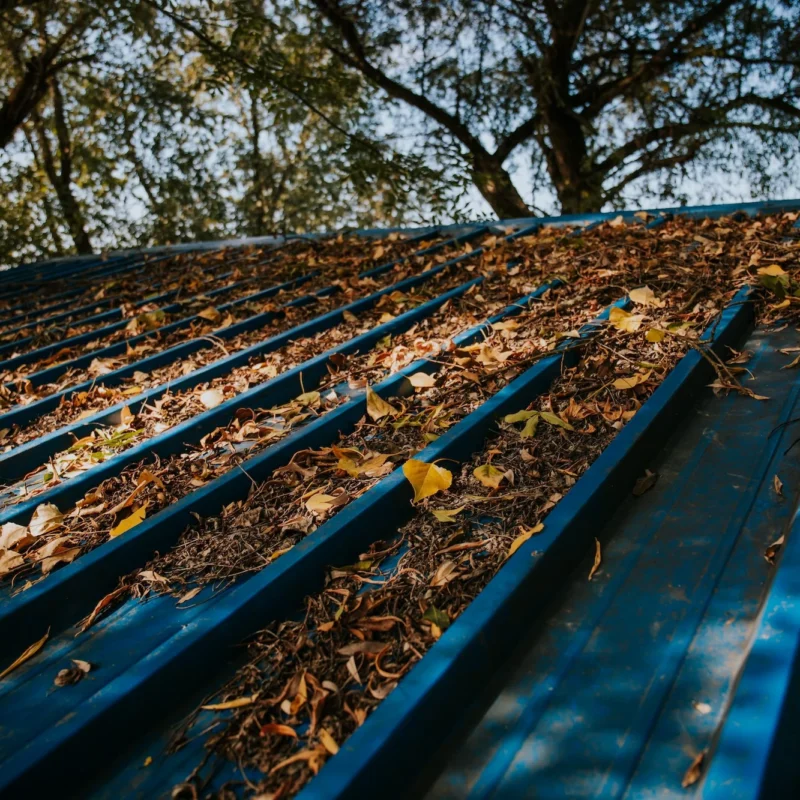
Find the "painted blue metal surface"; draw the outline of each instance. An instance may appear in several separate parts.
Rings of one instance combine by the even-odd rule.
[[[318,777],[301,794],[301,798],[359,797],[379,778],[391,783],[403,781],[404,766],[392,755],[400,749],[410,760],[422,759],[451,728],[463,708],[464,681],[479,685],[488,681],[519,640],[518,619],[533,621],[531,609],[543,607],[554,587],[569,574],[592,543],[599,524],[611,514],[645,468],[651,447],[671,429],[712,372],[698,351],[691,350],[571,490],[569,503],[560,503],[545,519],[545,531],[522,545],[486,587],[373,714],[344,744],[336,758],[327,763]],[[716,333],[715,350],[739,342],[752,322],[752,309],[741,301],[726,311]]]
[[[399,520],[411,513],[407,484],[398,470],[292,549],[288,554],[240,585],[197,607],[190,620],[185,614],[177,615],[181,623],[174,626],[148,625],[153,631],[170,638],[152,649],[147,657],[136,662],[134,673],[124,671],[119,678],[128,686],[122,694],[113,682],[94,694],[84,713],[53,728],[45,724],[34,747],[27,743],[28,732],[18,742],[26,742],[0,774],[0,791],[18,791],[42,774],[37,764],[45,754],[49,764],[68,756],[79,741],[123,712],[120,705],[137,696],[137,703],[155,703],[177,674],[185,675],[181,682],[188,688],[187,667],[199,658],[211,666],[211,660],[225,657],[225,644],[233,644],[253,628],[255,621],[290,611],[323,579],[325,564],[350,560],[381,528],[376,524],[388,514]],[[131,563],[141,563],[141,548],[167,547],[166,536],[174,540],[191,518],[191,511],[207,515],[231,498],[247,492],[253,480],[263,479],[299,449],[327,444],[337,431],[350,429],[364,413],[364,395],[322,417],[244,464],[244,472],[232,471],[169,508],[170,523],[166,524],[156,516],[136,527],[131,537],[120,537],[70,566],[83,565],[82,588],[93,584],[90,563],[119,561],[120,553],[140,550]],[[543,389],[559,374],[561,355],[555,355],[537,365],[466,418],[417,456],[425,460],[464,457],[498,416]],[[420,371],[434,372],[438,366],[432,361],[415,362],[373,389],[386,398],[404,391],[407,376]],[[492,322],[519,313],[529,300],[524,298],[484,323],[455,338],[457,346],[466,346],[482,338]],[[48,620],[52,619],[55,604],[61,609],[60,594],[54,594],[49,605]],[[75,593],[66,592],[65,602],[71,602]],[[534,299],[549,287],[540,288],[530,299]],[[29,625],[34,617],[30,612],[24,617]]]
[[[715,397],[704,388],[712,371],[697,352],[691,350],[545,521],[545,531],[518,550],[483,591],[302,792],[304,798],[362,797],[376,790],[393,797],[648,797],[690,794],[718,797],[775,797],[799,778],[792,747],[800,665],[797,537],[789,535],[776,579],[762,608],[774,569],[763,559],[763,549],[783,531],[794,533],[800,469],[786,449],[791,427],[769,438],[769,430],[795,416],[800,382],[776,354],[776,340],[759,331],[748,342],[758,386],[774,400],[763,404],[735,396]],[[347,403],[306,424],[230,471],[18,595],[0,595],[0,653],[6,663],[50,627],[48,647],[0,683],[0,795],[12,797],[62,792],[101,797],[166,795],[202,757],[202,737],[189,742],[183,751],[143,768],[146,757],[162,754],[168,727],[241,663],[235,643],[270,620],[292,617],[307,593],[320,589],[328,564],[354,561],[390,519],[398,527],[410,514],[408,485],[396,470],[269,566],[221,592],[203,590],[194,609],[176,609],[174,599],[130,600],[77,640],[68,628],[126,573],[174,543],[195,515],[212,515],[303,449],[325,446],[355,425],[366,409],[364,394],[356,389]],[[70,502],[105,476],[152,452],[165,455],[225,421],[237,407],[279,403],[298,394],[301,368],[306,392],[324,373],[326,353],[153,440],[81,478],[0,514],[0,521],[24,521],[38,501]],[[466,458],[483,442],[496,417],[527,403],[579,356],[571,350],[540,361],[417,455],[423,460]],[[121,404],[0,457],[0,476],[20,475],[92,426],[113,421]],[[436,229],[460,244],[511,226],[510,239],[535,233],[544,225],[585,225],[582,232],[616,216],[616,212]],[[655,227],[677,212],[700,218],[797,210],[800,201],[656,210],[648,221],[622,211],[624,222]],[[365,351],[386,333],[405,329],[478,281],[466,283],[329,352]],[[742,292],[716,325],[713,347],[720,354],[741,343],[752,324],[752,306]],[[103,666],[68,691],[52,692],[52,676],[73,657]],[[406,393],[410,373],[437,370],[434,362],[421,360],[374,387],[385,398]],[[150,369],[190,353],[191,341],[103,377],[117,383],[144,365]],[[0,416],[0,425],[28,423],[78,387]],[[693,757],[703,750],[710,765],[707,777],[684,792],[680,781]],[[661,474],[658,485],[641,499],[629,497],[634,480],[654,465]],[[188,387],[226,372],[235,362],[224,358],[183,379]],[[590,585],[584,568],[596,535],[603,543],[603,566]],[[333,311],[298,327],[292,338],[326,329],[342,318]],[[58,267],[87,275],[105,267],[89,259]],[[482,252],[480,246],[430,271],[457,268]],[[482,338],[486,323],[457,337],[461,346]],[[88,752],[97,766],[89,776],[73,768]],[[407,256],[364,273],[379,275],[414,257]],[[423,262],[444,248],[439,242],[415,255]],[[786,489],[777,501],[771,475],[780,474]],[[778,334],[783,347],[795,346],[794,329]],[[397,288],[390,286],[347,307],[355,308]],[[544,288],[494,318],[515,314]],[[126,748],[119,748],[119,720],[125,720]],[[132,402],[159,396],[160,386]],[[267,353],[275,341],[256,344]]]

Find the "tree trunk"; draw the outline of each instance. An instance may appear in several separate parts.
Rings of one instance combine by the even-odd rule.
[[[562,214],[579,213],[600,211],[604,201],[602,181],[592,169],[588,159],[585,135],[580,122],[570,110],[563,108],[557,100],[549,99],[543,108],[543,117],[550,145],[546,152],[548,172],[558,195]]]
[[[92,243],[86,231],[83,216],[79,205],[72,191],[71,182],[71,151],[63,108],[56,88],[54,94],[54,103],[59,150],[60,171],[56,169],[55,161],[43,120],[36,109],[31,114],[41,151],[41,160],[46,173],[57,195],[65,221],[75,244],[76,251],[80,254],[89,254],[93,252]]]
[[[47,228],[49,230],[55,251],[58,256],[64,256],[64,251],[62,245],[62,241],[50,199],[46,192],[42,198],[42,204],[44,209]],[[41,160],[29,132],[27,125],[23,125],[22,128],[24,135],[32,154],[37,170],[43,170]]]
[[[509,219],[532,216],[530,210],[514,186],[510,176],[499,160],[489,155],[478,154],[473,156],[472,172],[471,176],[475,185],[500,219]]]

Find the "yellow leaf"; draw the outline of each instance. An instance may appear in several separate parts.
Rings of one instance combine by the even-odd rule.
[[[332,735],[324,728],[321,728],[319,732],[319,739],[324,748],[332,755],[336,755],[339,751],[339,747]]]
[[[315,515],[321,516],[327,513],[336,503],[337,498],[331,495],[319,493],[310,497],[305,504],[307,509]]]
[[[30,646],[8,667],[0,673],[0,680],[4,679],[9,674],[19,666],[37,653],[43,647],[49,636],[49,628],[46,634],[39,640]]]
[[[765,275],[777,277],[787,276],[789,274],[778,265],[770,265],[770,266],[759,268],[756,273],[760,275]]]
[[[216,711],[222,711],[231,709],[235,709],[248,706],[254,702],[254,698],[252,697],[245,696],[236,699],[216,704],[204,705],[200,707],[205,710]]]
[[[533,417],[539,416],[537,411],[523,410],[505,416],[504,421],[508,423],[526,422]]]
[[[352,477],[356,478],[360,475],[360,470],[356,462],[349,458],[345,457],[341,457],[338,462],[337,467]]]
[[[442,491],[447,490],[452,482],[452,473],[448,470],[433,464],[410,458],[403,466],[403,473],[414,489],[414,503]]]
[[[441,522],[448,523],[456,522],[455,517],[463,511],[467,506],[462,506],[454,509],[441,509],[431,510],[434,517]]]
[[[320,402],[321,398],[320,392],[316,391],[310,391],[302,394],[296,398],[296,402],[303,406],[313,406]]]
[[[614,388],[621,390],[626,390],[631,389],[647,381],[653,371],[649,370],[644,373],[638,373],[631,376],[615,380],[613,384]]]
[[[640,327],[644,318],[643,315],[634,315],[616,306],[610,310],[609,316],[609,320],[612,325],[620,331],[629,332],[636,332]]]
[[[391,405],[380,397],[372,388],[368,386],[366,392],[366,408],[368,416],[375,421],[377,421],[386,416],[397,414],[397,410]]]
[[[567,430],[574,431],[574,427],[556,414],[551,412],[543,412],[540,413],[541,418],[548,423],[555,426],[561,427]]]
[[[542,531],[544,527],[543,523],[539,523],[532,528],[527,529],[520,525],[521,534],[514,539],[509,549],[507,557],[509,557],[515,553],[523,543],[529,539],[534,535]]]
[[[489,488],[498,489],[505,476],[503,472],[490,464],[485,464],[476,468],[472,473],[480,483]]]
[[[409,376],[408,380],[414,388],[429,388],[435,386],[435,380],[430,374],[419,372]]]
[[[528,419],[520,432],[520,437],[523,439],[532,438],[535,436],[539,421],[539,415],[537,414]]]
[[[599,568],[602,562],[601,545],[599,539],[595,538],[595,545],[596,543],[594,561],[587,580],[591,580]]]
[[[659,299],[649,287],[645,286],[630,291],[628,295],[632,302],[646,306],[653,306],[658,308],[662,308],[665,306],[665,302]]]
[[[645,337],[648,342],[655,343],[661,342],[665,337],[665,332],[661,330],[654,328],[650,328],[647,332]]]
[[[131,421],[135,418],[135,416],[126,405],[120,410],[120,420],[121,424],[125,425],[129,425]]]
[[[146,516],[146,506],[140,506],[133,511],[130,515],[111,529],[109,537],[114,538],[126,532],[142,522]]]

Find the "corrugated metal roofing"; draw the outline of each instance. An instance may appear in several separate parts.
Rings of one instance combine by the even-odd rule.
[[[800,201],[604,214],[191,246],[29,265],[0,274],[0,484],[0,514],[4,545],[0,591],[0,667],[10,666],[0,681],[0,791],[1,795],[166,796],[202,762],[209,731],[226,712],[204,711],[181,750],[167,754],[172,728],[206,696],[214,696],[243,663],[238,643],[273,621],[302,618],[303,598],[321,590],[331,567],[352,564],[378,540],[388,541],[415,511],[402,469],[377,471],[374,483],[359,496],[328,495],[316,524],[257,570],[204,587],[188,581],[189,603],[160,591],[131,597],[118,580],[145,568],[156,553],[171,552],[184,531],[252,496],[255,486],[291,464],[309,481],[296,455],[334,444],[357,425],[373,401],[361,375],[379,374],[370,353],[384,353],[376,394],[397,406],[415,392],[409,377],[437,374],[440,353],[463,353],[462,372],[489,337],[507,331],[510,353],[515,319],[540,314],[585,322],[548,352],[543,329],[526,344],[541,349],[506,382],[475,396],[467,414],[431,432],[416,460],[459,468],[495,434],[499,420],[532,404],[585,356],[580,346],[633,305],[609,261],[606,278],[586,288],[570,274],[541,274],[535,254],[506,260],[504,247],[528,241],[556,250],[592,247],[592,230],[651,231],[678,216],[696,220],[783,215],[800,210]],[[318,755],[320,774],[285,789],[307,797],[418,796],[440,797],[777,796],[800,772],[786,745],[792,734],[800,605],[794,527],[800,477],[790,445],[800,386],[784,355],[799,349],[794,325],[753,329],[753,297],[745,286],[706,329],[703,348],[688,350],[584,473],[575,473],[569,493],[552,501],[543,532],[522,536],[510,558],[462,612],[441,635],[348,738]],[[731,348],[746,349],[762,402],[705,388],[715,374],[708,360],[728,357]],[[253,794],[234,763],[227,761],[198,790]],[[188,482],[164,487],[153,507],[133,501],[159,486],[158,468],[173,459],[183,463]],[[446,350],[386,350],[418,331],[435,330]],[[84,541],[55,534],[70,528],[67,519],[104,519]],[[398,568],[395,556],[376,567],[363,592]],[[126,501],[109,510],[104,500],[126,485]],[[660,476],[646,493],[630,490],[651,472]],[[192,398],[170,417],[160,414],[177,397]],[[763,553],[783,533],[787,538],[769,559]],[[791,216],[784,217],[787,240],[796,248]],[[376,668],[367,647],[360,669]],[[492,351],[496,372],[508,355]],[[568,316],[579,299],[586,316]],[[798,266],[788,250],[783,267]]]

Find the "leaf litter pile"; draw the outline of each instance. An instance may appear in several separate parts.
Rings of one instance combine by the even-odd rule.
[[[449,336],[529,292],[543,281],[538,273],[532,280],[520,271],[511,277],[504,273],[487,279],[478,289],[448,304],[429,318],[396,337],[385,337],[371,351],[331,364],[330,375],[317,390],[304,392],[283,407],[257,410],[240,409],[228,425],[211,432],[196,446],[163,461],[141,462],[130,467],[88,492],[73,510],[63,512],[51,503],[43,503],[35,513],[31,527],[41,514],[53,515],[49,530],[21,539],[27,549],[4,542],[11,559],[0,565],[0,574],[25,590],[31,583],[19,579],[45,575],[58,563],[71,563],[77,556],[130,529],[134,525],[240,463],[245,456],[259,452],[285,436],[292,429],[347,401],[347,395],[330,390],[344,383],[348,388],[363,389],[368,378],[377,380],[444,346]],[[330,347],[330,330],[310,341],[298,340],[274,354],[282,369],[308,357],[310,347],[316,352]],[[126,421],[126,430],[111,434],[123,449],[145,430],[144,424],[155,433],[162,418],[157,408],[151,419]],[[420,286],[423,296],[440,293],[472,276],[473,272],[443,273],[433,283]],[[224,389],[212,388],[188,395],[192,403],[179,408],[211,407],[225,399]],[[531,325],[540,315],[545,318],[561,306],[577,307],[583,318],[588,313],[574,299],[563,303],[543,304],[529,314]],[[491,347],[483,346],[474,363],[483,370],[497,365]],[[518,337],[520,344],[530,351],[545,352],[538,339]],[[413,293],[400,297],[388,296],[390,307],[413,305]],[[364,326],[364,320],[344,321],[341,326],[350,337]],[[365,314],[367,327],[372,327],[388,311],[379,308]],[[474,373],[462,367],[461,383],[474,381]],[[588,317],[597,312],[598,302],[590,299]],[[27,528],[14,526],[15,537]],[[48,562],[40,564],[41,553],[47,553]]]
[[[171,315],[174,320],[193,313],[198,317],[189,326],[164,334],[156,330],[170,321],[162,311],[139,309],[126,328],[110,336],[83,345],[78,348],[64,348],[43,359],[0,375],[0,408],[29,403],[87,380],[99,379],[110,371],[192,338],[210,336],[210,344],[214,346],[213,335],[229,325],[257,314],[276,309],[279,303],[307,294],[332,283],[340,283],[345,292],[357,272],[375,266],[385,260],[407,256],[426,244],[406,242],[398,236],[375,246],[355,237],[340,236],[336,240],[292,243],[282,248],[274,258],[259,262],[265,286],[281,283],[313,270],[323,273],[294,290],[285,291],[273,298],[238,304],[221,313],[215,307],[221,303],[233,300],[233,296],[211,299],[197,293],[209,288],[207,282],[189,277],[186,283],[196,298],[194,303]],[[55,383],[33,386],[28,379],[32,374],[137,334],[142,336],[124,354],[116,357],[95,359],[88,369],[69,369]],[[449,250],[427,259],[430,266],[444,260],[453,253]],[[255,288],[245,283],[240,300],[253,293]],[[395,281],[399,272],[410,265],[402,264],[392,271]],[[231,281],[245,274],[237,267]],[[217,358],[226,353],[217,346]],[[0,447],[5,444],[0,434]]]
[[[123,420],[117,425],[96,427],[91,434],[76,441],[66,451],[53,455],[46,468],[44,485],[20,494],[14,499],[18,502],[47,489],[56,482],[67,479],[136,444],[166,431],[180,423],[284,372],[319,354],[377,326],[463,283],[473,275],[456,270],[449,270],[435,276],[429,281],[405,293],[397,291],[383,296],[373,309],[356,315],[348,312],[346,317],[338,326],[311,337],[299,339],[273,353],[251,358],[250,363],[183,392],[168,392],[135,414],[129,412],[123,413]],[[307,319],[322,312],[318,306],[306,311]],[[44,427],[40,419],[34,427],[41,432]],[[29,438],[35,438],[28,428]]]
[[[222,587],[270,563],[395,469],[402,469],[416,495],[409,521],[385,540],[377,541],[351,565],[331,565],[324,590],[306,599],[303,617],[271,624],[250,641],[248,663],[187,724],[184,735],[206,737],[207,757],[172,796],[200,796],[219,758],[239,765],[242,781],[221,788],[219,796],[232,796],[236,789],[285,797],[298,791],[428,650],[512,554],[547,525],[547,516],[686,352],[696,346],[717,370],[716,388],[750,395],[741,357],[722,363],[696,341],[742,284],[760,285],[757,308],[761,321],[794,320],[800,296],[795,241],[787,242],[794,214],[760,220],[670,221],[651,231],[610,223],[570,240],[555,234],[548,264],[560,262],[569,282],[509,324],[499,324],[486,341],[466,350],[423,346],[421,354],[436,364],[431,376],[412,375],[413,396],[380,398],[368,387],[392,371],[396,348],[414,349],[423,327],[345,363],[324,387],[290,405],[299,415],[319,412],[327,388],[342,380],[367,382],[366,415],[329,447],[295,453],[290,462],[217,517],[197,521],[172,549],[122,581],[120,588],[138,596],[169,591],[187,601],[205,584]],[[481,451],[464,464],[427,464],[414,457],[421,449],[564,340],[582,350],[579,366],[565,370],[546,394],[501,420]],[[87,544],[70,527],[88,518],[73,514],[67,525],[56,508],[44,512],[17,536],[68,541],[58,544],[85,550],[129,529],[145,514],[144,495],[165,495],[162,472],[152,467],[124,480],[125,507],[135,511]],[[627,291],[633,303],[628,311],[613,308],[608,322],[589,340],[576,341],[574,330]],[[508,259],[503,246],[484,255],[480,269]],[[236,420],[225,433],[258,424],[255,411]],[[98,497],[106,513],[117,495]],[[194,473],[202,477],[210,462],[194,465]]]

